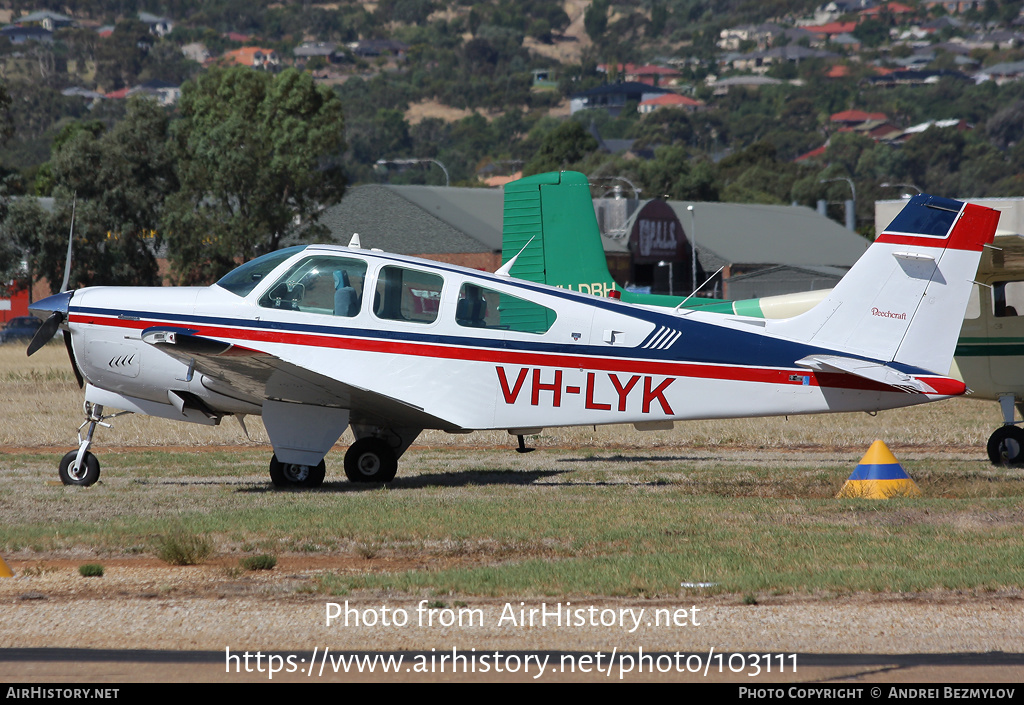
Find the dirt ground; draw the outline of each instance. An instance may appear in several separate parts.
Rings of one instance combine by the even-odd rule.
[[[104,558],[104,576],[84,579],[77,571],[87,558],[58,555],[7,561],[16,576],[0,580],[0,678],[6,682],[63,683],[326,681],[585,681],[911,683],[987,682],[1008,683],[1024,681],[1024,596],[1018,591],[976,594],[947,591],[910,595],[768,596],[749,606],[737,595],[703,596],[701,588],[685,589],[677,599],[543,597],[455,599],[371,592],[333,596],[314,593],[315,578],[324,571],[362,573],[424,567],[414,558],[284,555],[272,571],[241,571],[236,559],[216,558],[200,566],[171,567],[151,557]],[[357,654],[368,657],[402,656],[405,670],[385,673],[381,667],[345,673],[341,660]],[[462,662],[440,659],[454,653],[479,657],[475,671]],[[245,662],[227,658],[247,653],[267,658],[246,672]],[[658,656],[647,672],[637,673],[634,665],[643,654]],[[774,658],[770,673],[743,658]],[[525,658],[549,658],[543,671]],[[480,559],[452,557],[451,565]],[[270,674],[271,654],[279,671]],[[710,662],[708,673],[694,666]]]

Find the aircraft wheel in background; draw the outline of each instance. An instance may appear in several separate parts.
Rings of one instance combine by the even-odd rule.
[[[381,439],[373,437],[365,437],[354,442],[347,451],[344,460],[345,473],[351,482],[389,482],[396,476],[398,459],[393,450],[387,442]]]
[[[319,464],[315,466],[283,463],[278,460],[275,453],[270,462],[270,474],[272,483],[278,488],[315,488],[321,486],[324,480],[326,472],[325,460],[321,460]]]
[[[95,455],[88,451],[84,454],[81,467],[77,469],[71,469],[79,451],[75,450],[67,453],[59,463],[59,476],[63,485],[91,486],[98,481],[100,474],[100,465]]]
[[[1004,425],[996,430],[991,436],[987,445],[987,450],[990,461],[995,465],[1014,466],[1024,464],[1024,429],[1011,425]]]

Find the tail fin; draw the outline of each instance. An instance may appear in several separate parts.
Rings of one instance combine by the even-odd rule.
[[[913,198],[822,302],[804,314],[789,319],[768,321],[767,331],[779,336],[874,359],[900,363],[944,374],[948,372],[984,244],[992,242],[999,216],[997,211],[976,205],[922,194]]]
[[[617,287],[609,272],[587,179],[582,173],[566,171],[545,173],[524,178],[506,185],[504,191],[503,264],[523,249],[510,274],[520,279],[553,285],[606,297],[608,291]]]
[[[579,172],[564,171],[539,174],[508,183],[504,188],[503,265],[522,250],[509,273],[516,278],[606,297],[614,290],[624,302],[674,307],[684,301],[683,297],[625,292],[610,274],[587,177]],[[689,301],[692,306],[702,305],[714,300],[702,298]]]

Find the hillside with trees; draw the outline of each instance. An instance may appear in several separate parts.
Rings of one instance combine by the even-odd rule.
[[[233,264],[288,242],[320,236],[315,215],[342,196],[345,185],[378,182],[445,184],[446,175],[430,162],[381,166],[382,161],[439,160],[453,185],[482,186],[485,177],[568,168],[600,178],[625,176],[646,196],[765,203],[839,202],[849,197],[848,178],[857,188],[857,227],[870,237],[873,201],[910,187],[949,197],[1024,196],[1024,65],[1022,1],[988,0],[963,15],[948,15],[937,2],[831,3],[849,8],[826,16],[820,3],[797,0],[651,0],[483,1],[388,0],[323,4],[250,0],[135,2],[83,0],[59,3],[0,2],[10,17],[0,41],[5,139],[0,152],[4,191],[0,253],[23,252],[37,275],[55,272],[74,201],[83,255],[76,282],[145,283],[159,279],[153,257],[166,250],[174,282],[208,282]],[[576,105],[589,91],[645,77],[679,107]],[[63,18],[49,36],[25,20],[46,9]],[[16,256],[4,255],[5,279],[21,276]],[[48,210],[32,197],[54,198]],[[238,63],[254,55],[258,65]]]

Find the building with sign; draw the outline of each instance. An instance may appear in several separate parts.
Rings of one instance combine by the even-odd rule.
[[[595,205],[611,272],[620,285],[661,294],[688,294],[699,287],[702,295],[734,299],[753,298],[832,287],[864,252],[870,242],[807,207],[791,206],[651,200],[637,204],[620,227],[609,217],[618,212],[607,202],[615,199],[596,199]],[[690,256],[696,242],[696,261]]]
[[[688,294],[721,268],[701,293],[739,299],[832,287],[867,248],[868,241],[808,207],[650,200],[611,197],[594,199],[595,211],[611,273],[620,284],[657,293]],[[503,213],[503,190],[431,186],[365,185],[348,189],[341,203],[328,209],[321,218],[335,242],[346,244],[356,231],[364,247],[417,256],[494,272],[501,264]],[[697,253],[696,262],[690,257],[694,239]]]

